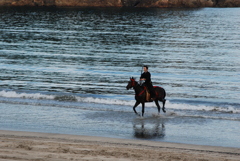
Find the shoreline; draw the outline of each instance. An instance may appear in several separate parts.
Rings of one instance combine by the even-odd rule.
[[[44,133],[32,132],[12,131],[0,130],[0,159],[13,160],[124,160],[137,160],[141,159],[146,160],[197,160],[239,160],[240,154],[240,148],[209,146],[174,143],[149,141],[143,140],[132,140],[111,138],[87,136],[75,135],[60,134]]]

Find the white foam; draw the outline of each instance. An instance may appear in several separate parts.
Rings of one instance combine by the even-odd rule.
[[[77,97],[78,102],[93,103],[107,104],[112,105],[118,105],[131,106],[135,104],[135,101],[134,100],[130,101],[122,100],[115,99],[101,98],[85,97]]]

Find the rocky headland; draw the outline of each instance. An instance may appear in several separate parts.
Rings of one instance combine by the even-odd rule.
[[[240,0],[1,0],[0,2],[0,6],[46,6],[67,7],[155,7],[159,8],[174,7],[240,7]]]

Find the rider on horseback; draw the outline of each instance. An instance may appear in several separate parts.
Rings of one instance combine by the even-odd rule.
[[[151,75],[149,71],[148,73],[148,66],[144,65],[146,66],[143,66],[144,72],[141,74],[140,81],[144,80],[145,81],[143,85],[145,85],[148,89],[150,92],[150,93],[152,100],[154,100],[156,96],[155,93],[155,91],[152,84],[151,79]]]

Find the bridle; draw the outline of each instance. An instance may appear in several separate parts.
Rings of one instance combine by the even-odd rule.
[[[131,86],[134,87],[135,87],[136,83],[135,85],[135,79],[131,78],[130,81],[131,79]]]

